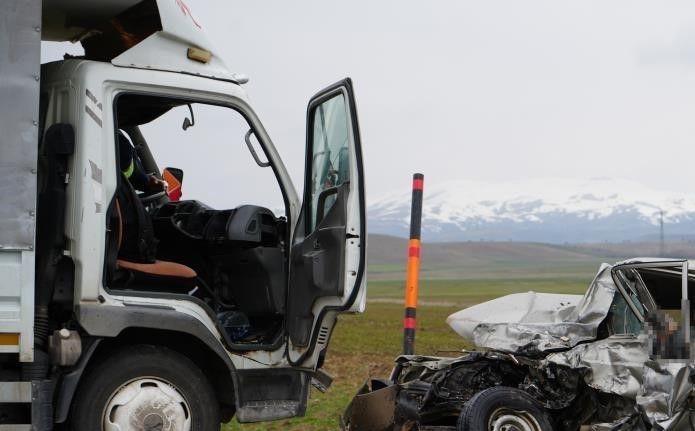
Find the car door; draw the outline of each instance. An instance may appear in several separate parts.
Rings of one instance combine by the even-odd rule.
[[[288,349],[290,362],[307,366],[305,360],[314,351],[318,337],[325,341],[330,333],[336,312],[360,311],[364,308],[366,249],[366,230],[364,177],[359,129],[352,81],[348,78],[321,91],[310,100],[307,111],[307,136],[305,181],[302,207],[296,226],[291,248],[287,327],[290,349]]]

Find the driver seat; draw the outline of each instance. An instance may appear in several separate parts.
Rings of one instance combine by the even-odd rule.
[[[116,236],[115,240],[117,253],[113,280],[119,287],[149,291],[170,291],[174,293],[186,293],[194,289],[197,284],[197,272],[190,267],[175,262],[156,260],[155,255],[156,242],[152,232],[153,228],[149,217],[132,186],[126,178],[122,178],[115,200],[115,214]],[[127,202],[126,214],[121,206],[122,200]],[[130,229],[131,225],[135,225],[137,229]],[[127,237],[129,244],[123,244]],[[126,224],[126,217],[131,222]]]

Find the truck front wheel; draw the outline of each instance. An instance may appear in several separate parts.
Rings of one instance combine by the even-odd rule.
[[[152,345],[129,346],[118,351],[90,369],[82,379],[71,413],[71,431],[203,431],[220,429],[219,407],[213,390],[208,380],[198,367],[188,358],[172,350]]]

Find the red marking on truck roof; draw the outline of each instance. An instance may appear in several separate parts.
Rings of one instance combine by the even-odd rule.
[[[191,12],[189,8],[183,0],[175,0],[177,4],[180,8],[183,14],[189,17],[197,27],[202,29],[201,25],[196,21]]]

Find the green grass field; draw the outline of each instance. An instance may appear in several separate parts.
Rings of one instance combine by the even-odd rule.
[[[325,369],[334,376],[333,385],[326,394],[313,390],[306,417],[254,425],[241,425],[234,421],[224,427],[223,431],[297,430],[306,431],[333,430],[339,429],[338,418],[354,394],[368,377],[388,377],[394,359],[401,350],[403,309],[402,300],[404,282],[400,281],[370,281],[367,310],[364,314],[341,316],[330,344]],[[587,270],[584,275],[580,272],[570,270],[565,276],[533,278],[534,272],[527,272],[514,278],[471,280],[422,280],[420,287],[420,300],[416,346],[416,353],[448,356],[455,355],[462,349],[471,347],[445,324],[445,320],[448,315],[466,306],[511,293],[529,291],[563,293],[583,293],[591,280],[594,272]],[[555,268],[553,272],[562,274],[561,269]]]

